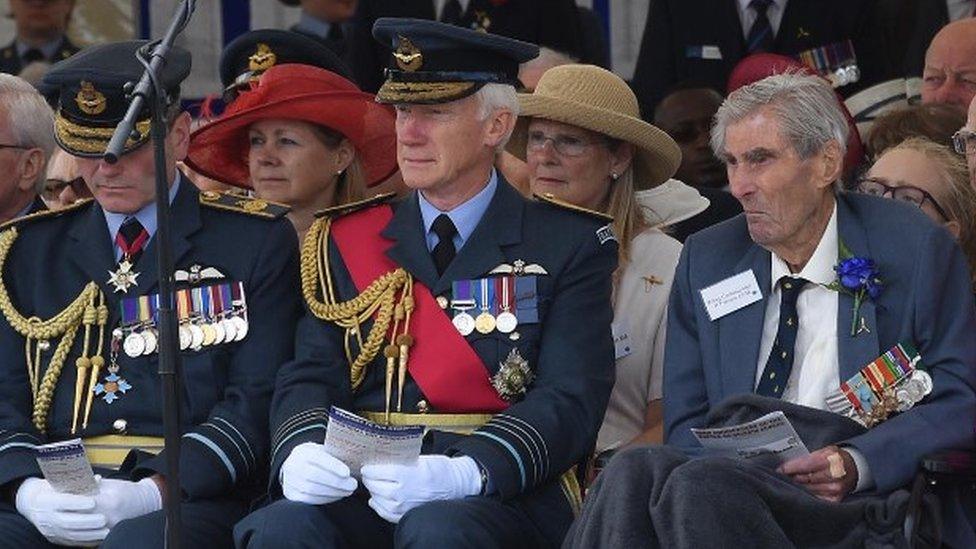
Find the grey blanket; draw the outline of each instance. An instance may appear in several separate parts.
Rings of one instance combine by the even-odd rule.
[[[727,458],[693,457],[670,447],[650,446],[626,450],[614,457],[587,494],[584,510],[564,541],[564,548],[711,548],[864,547],[868,548],[907,547],[901,531],[910,493],[903,489],[890,494],[849,497],[839,504],[823,501],[774,471]],[[782,409],[811,451],[863,433],[863,426],[838,415],[755,395],[746,395],[726,400],[707,416],[708,427],[729,426],[752,420],[772,411]],[[938,546],[939,507],[933,497],[924,502],[925,521],[932,530],[925,535],[934,546]]]

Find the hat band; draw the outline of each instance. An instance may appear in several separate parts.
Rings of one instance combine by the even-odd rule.
[[[104,153],[106,147],[115,131],[115,127],[96,127],[84,126],[73,122],[63,116],[59,112],[55,117],[55,128],[58,141],[73,152],[96,155]],[[151,125],[151,121],[147,119],[136,122],[134,130],[139,134],[138,139],[128,138],[125,143],[124,147],[127,151],[144,142],[149,136]]]
[[[386,75],[389,80],[396,82],[415,82],[424,83],[447,82],[492,83],[507,84],[516,86],[517,82],[504,73],[498,72],[468,71],[422,71],[410,72],[387,68]]]

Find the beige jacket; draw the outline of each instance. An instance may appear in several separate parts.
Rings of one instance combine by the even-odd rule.
[[[674,179],[652,189],[635,193],[651,227],[637,235],[631,243],[631,260],[618,274],[614,294],[614,335],[617,354],[615,383],[603,424],[598,435],[597,452],[629,442],[642,431],[647,403],[661,398],[663,362],[667,315],[667,304],[681,247],[681,243],[664,233],[660,228],[692,217],[708,207],[709,202],[694,189]]]

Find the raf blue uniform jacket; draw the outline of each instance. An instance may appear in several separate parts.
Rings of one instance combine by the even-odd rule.
[[[933,378],[934,390],[924,401],[844,443],[858,449],[866,458],[875,482],[874,493],[886,494],[910,482],[922,457],[937,450],[972,448],[976,403],[976,319],[969,272],[965,256],[946,230],[933,224],[919,209],[886,199],[843,193],[837,195],[838,235],[855,256],[874,259],[885,287],[877,300],[865,300],[860,310],[869,330],[852,337],[849,330],[853,306],[853,297],[843,293],[839,295],[838,322],[839,379],[847,380],[883,352],[902,341],[915,345]],[[690,236],[679,259],[670,305],[664,376],[664,408],[666,443],[686,448],[699,446],[689,429],[703,424],[706,412],[728,396],[754,392],[766,301],[771,292],[770,252],[751,241],[744,215]],[[764,298],[712,322],[707,314],[698,290],[750,269],[755,273]]]
[[[485,335],[475,332],[466,339],[485,364],[485,376],[493,375],[512,349],[518,349],[536,375],[523,400],[516,402],[479,430],[487,436],[465,436],[432,429],[424,439],[423,453],[468,454],[484,467],[499,499],[519,498],[536,524],[558,545],[572,519],[571,508],[558,483],[558,477],[591,453],[612,387],[614,357],[611,330],[611,274],[616,266],[617,248],[613,240],[601,245],[595,231],[608,223],[543,203],[526,201],[500,176],[497,189],[481,221],[442,276],[438,276],[427,246],[416,193],[394,205],[396,213],[381,234],[395,241],[386,254],[429,288],[435,296],[450,296],[452,280],[484,278],[494,267],[520,259],[543,266],[549,274],[538,276],[539,323],[518,325],[518,341],[496,331]],[[368,365],[364,380],[356,392],[351,391],[350,370],[343,348],[343,330],[306,313],[298,328],[295,361],[283,366],[278,376],[271,417],[273,431],[271,489],[273,496],[280,496],[279,469],[294,447],[304,442],[324,442],[328,408],[333,405],[355,411],[384,411],[385,390],[385,360],[381,354]],[[359,295],[336,248],[330,244],[330,260],[338,302]],[[403,397],[403,412],[416,413],[424,396],[414,380],[408,378]]]
[[[182,405],[181,487],[191,500],[227,494],[237,486],[251,486],[263,482],[267,469],[268,442],[267,413],[277,367],[292,358],[294,328],[302,308],[296,286],[299,277],[295,231],[286,219],[268,220],[245,214],[200,206],[198,191],[184,179],[171,208],[172,249],[175,269],[187,270],[192,265],[217,268],[230,281],[242,281],[248,309],[249,333],[243,341],[182,352]],[[24,353],[24,339],[0,316],[0,424],[0,486],[30,476],[40,476],[32,445],[74,438],[118,433],[112,428],[117,419],[125,420],[128,435],[162,436],[162,399],[157,372],[158,353],[133,359],[119,352],[120,375],[133,387],[112,404],[95,397],[88,428],[71,435],[76,371],[74,364],[81,351],[84,328],[80,329],[56,387],[46,434],[39,433],[31,423],[32,404]],[[102,355],[108,364],[110,332],[119,323],[121,293],[115,293],[107,282],[109,271],[117,266],[103,210],[93,202],[69,211],[18,223],[19,234],[4,265],[3,281],[16,309],[23,315],[49,319],[65,308],[91,280],[99,284],[106,298],[110,315]],[[133,270],[140,273],[137,287],[129,289],[124,298],[157,293],[156,240],[152,239]],[[165,471],[163,455],[142,461],[132,475],[137,477]],[[52,342],[51,351],[42,355],[45,368],[57,342]]]

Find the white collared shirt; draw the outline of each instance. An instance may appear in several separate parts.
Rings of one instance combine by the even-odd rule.
[[[809,407],[826,410],[826,397],[840,386],[837,324],[839,301],[838,292],[823,287],[836,279],[834,268],[838,261],[839,249],[839,237],[837,225],[837,206],[836,201],[826,228],[812,256],[800,272],[793,274],[784,260],[772,253],[770,277],[772,290],[766,308],[756,376],[756,387],[761,377],[778,331],[781,291],[777,282],[784,277],[801,277],[809,282],[799,294],[797,302],[797,315],[799,323],[794,350],[794,361],[787,386],[782,396],[783,400]],[[844,447],[854,460],[859,475],[855,492],[862,491],[875,485],[865,457],[853,447]]]
[[[435,4],[435,13],[438,21],[440,21],[443,15],[444,6],[445,6],[448,0],[434,0]],[[459,0],[462,15],[466,12],[471,0]]]
[[[976,0],[946,0],[948,19],[951,22],[974,16],[974,6],[976,6]]]
[[[756,378],[757,385],[761,377],[778,331],[781,296],[781,291],[777,282],[784,277],[801,277],[809,282],[800,293],[797,302],[798,328],[794,351],[794,360],[788,383],[782,398],[787,401],[814,408],[826,409],[826,397],[839,386],[837,322],[838,310],[838,293],[820,286],[832,282],[835,278],[834,266],[838,260],[837,208],[835,203],[830,219],[817,247],[807,263],[799,273],[792,274],[785,261],[771,253],[771,295],[767,301]]]
[[[743,32],[743,38],[748,37],[751,28],[757,17],[756,12],[749,5],[752,0],[737,0],[736,5]],[[773,0],[766,13],[768,19],[773,32],[774,37],[777,35],[788,0]]]

